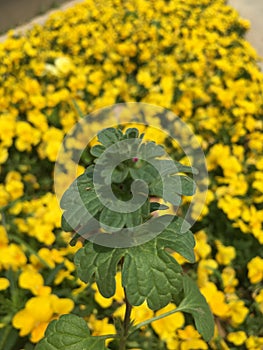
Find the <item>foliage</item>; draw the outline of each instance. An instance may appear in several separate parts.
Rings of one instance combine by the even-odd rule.
[[[193,316],[198,330],[203,336],[205,340],[210,340],[214,331],[214,324],[211,312],[204,298],[189,277],[183,275],[181,266],[176,261],[164,248],[172,249],[194,262],[194,239],[191,231],[182,232],[182,226],[185,220],[175,216],[164,215],[160,217],[152,216],[150,202],[152,198],[159,201],[164,200],[173,204],[179,204],[173,197],[194,194],[195,187],[192,179],[181,174],[182,168],[191,174],[191,167],[182,166],[172,167],[170,163],[160,157],[165,155],[164,149],[152,142],[142,143],[143,135],[139,137],[138,129],[128,129],[124,134],[120,129],[108,128],[98,133],[98,140],[104,147],[97,145],[91,148],[90,153],[94,155],[93,162],[86,168],[85,173],[77,178],[65,193],[61,201],[66,219],[62,220],[62,230],[76,230],[78,235],[82,235],[88,239],[84,247],[77,252],[75,259],[78,274],[83,282],[90,283],[94,279],[102,296],[106,298],[113,297],[116,291],[115,278],[118,266],[120,266],[126,306],[125,319],[119,335],[120,341],[120,349],[125,349],[131,323],[130,315],[132,306],[138,306],[146,301],[149,308],[153,310],[161,309],[171,302],[179,304],[178,309],[189,313]],[[79,324],[78,318],[68,319],[68,323],[62,319],[51,323],[47,330],[44,340],[40,343],[39,348],[48,348],[48,344],[57,349],[71,343],[75,346],[93,346],[99,349],[99,345],[92,342],[92,338],[82,338],[76,344],[76,336],[82,333],[74,331],[75,320]],[[130,196],[132,185],[140,180],[147,184],[149,193],[144,192],[141,185],[136,187],[132,194],[135,200],[143,194],[144,198],[143,209],[126,212],[120,212],[115,204],[115,212],[107,207],[110,200],[107,196],[107,183],[109,183],[115,197],[115,202],[120,197],[124,206]],[[145,244],[139,244],[135,239],[159,226],[160,228],[153,239],[150,235]],[[94,182],[98,181],[95,170],[98,164],[100,160],[98,175],[101,175],[100,184],[103,191],[104,203],[100,200],[98,193],[94,187]],[[113,241],[117,235],[116,245],[122,240],[129,246],[122,248],[118,246],[107,247],[108,240]],[[169,182],[169,198],[165,197],[165,181]],[[100,245],[92,242],[93,234],[100,238]],[[158,173],[154,176],[148,176],[158,169],[162,169],[165,173]],[[111,172],[109,166],[118,162],[118,167]],[[130,158],[129,151],[131,147],[137,158]],[[99,231],[106,226],[116,231]],[[128,237],[130,229],[134,240],[130,243]],[[126,155],[126,161],[119,162],[122,154]],[[95,230],[93,223],[95,217],[98,221]],[[118,145],[111,150],[105,148]],[[150,163],[153,171],[148,171]],[[152,319],[145,321],[150,325]],[[182,299],[178,296],[183,293]]]

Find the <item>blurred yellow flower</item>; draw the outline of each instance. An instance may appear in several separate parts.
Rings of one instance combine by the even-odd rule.
[[[213,282],[207,282],[205,285],[200,288],[201,293],[203,294],[207,301],[211,309],[214,314],[220,317],[227,318],[229,314],[229,304],[227,304],[225,300],[225,296],[223,292],[218,290],[216,286]]]
[[[116,330],[114,325],[110,323],[109,324],[109,319],[106,317],[101,320],[96,319],[95,315],[92,314],[89,318],[88,321],[88,325],[89,327],[92,331],[92,335],[95,336],[99,336],[112,334],[116,334]],[[108,343],[113,339],[108,339],[105,341],[106,345],[110,344]]]
[[[255,297],[256,302],[259,304],[259,308],[262,314],[263,314],[263,289],[260,290],[260,291]]]
[[[8,158],[9,152],[8,154],[8,149],[4,147],[1,147],[1,144],[0,146],[0,164],[4,164]]]
[[[74,307],[74,303],[71,299],[63,298],[59,298],[55,295],[49,294],[51,295],[33,297],[26,302],[25,308],[16,313],[12,321],[14,327],[21,330],[19,332],[20,336],[24,336],[31,333],[31,341],[34,343],[38,342],[44,335],[46,329],[51,319],[60,315],[69,313]]]
[[[158,335],[160,338],[166,341],[167,340],[174,337],[177,329],[183,327],[185,321],[183,313],[179,312],[177,312],[173,314],[156,321],[152,322],[151,325],[154,330]],[[175,309],[177,305],[170,303],[165,307],[161,309],[156,312],[156,316],[158,316],[166,312],[168,312]]]
[[[180,349],[183,350],[187,350],[200,349],[198,350],[204,349],[208,349],[208,345],[207,344],[204,340],[200,339],[202,337],[201,336],[198,332],[192,325],[188,325],[182,330],[177,330],[178,336],[181,340],[180,345]]]
[[[8,279],[3,277],[0,277],[0,291],[7,289],[10,285],[10,283]]]
[[[236,332],[232,332],[227,335],[227,340],[234,344],[234,345],[238,346],[242,345],[246,341],[247,337],[245,332],[243,331],[240,331]]]
[[[256,257],[250,260],[247,265],[248,271],[248,277],[251,283],[258,283],[262,281],[263,279],[263,259],[258,256],[256,256]]]
[[[8,238],[6,230],[4,226],[0,225],[0,248],[6,246],[7,246],[8,242]]]
[[[18,282],[20,287],[29,290],[35,295],[43,296],[48,295],[51,293],[51,288],[47,286],[44,286],[44,280],[41,274],[36,271],[32,266],[28,265],[27,265],[26,269],[20,274]]]
[[[16,134],[17,138],[15,142],[15,143],[17,150],[22,151],[31,151],[33,144],[34,146],[39,143],[41,134],[40,134],[39,130],[36,129],[32,127],[29,123],[22,121],[18,121],[16,125]]]
[[[263,346],[263,337],[259,337],[251,335],[247,338],[246,343],[245,343],[248,350],[261,350]]]
[[[228,266],[229,267],[224,268],[221,275],[223,283],[225,293],[233,293],[235,292],[235,288],[238,284],[239,282],[237,278],[235,278],[236,274],[234,269]]]
[[[11,243],[11,244],[2,248],[1,247],[0,262],[0,270],[2,266],[2,268],[7,269],[12,268],[10,269],[16,270],[26,264],[27,260],[26,256],[21,248],[17,245],[13,243]]]
[[[233,300],[228,303],[229,308],[229,312],[230,320],[231,324],[235,327],[244,322],[244,321],[248,314],[249,310],[245,305],[244,301],[242,300]]]
[[[225,246],[218,240],[216,240],[215,243],[218,251],[216,255],[216,259],[219,264],[222,265],[229,265],[234,258],[235,260],[236,254],[236,252],[234,247],[232,246]]]
[[[197,262],[198,260],[207,258],[207,257],[211,252],[211,248],[209,244],[207,242],[207,236],[205,232],[204,231],[200,231],[195,234],[196,244],[195,248],[194,249]]]

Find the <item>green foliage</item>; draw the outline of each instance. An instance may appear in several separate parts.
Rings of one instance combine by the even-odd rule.
[[[110,297],[114,295],[115,291],[115,276],[118,264],[122,258],[124,262],[122,267],[123,285],[126,289],[129,302],[133,305],[139,305],[146,300],[150,308],[154,310],[162,308],[174,298],[182,288],[182,271],[180,266],[176,261],[164,248],[169,248],[174,250],[193,262],[194,258],[193,250],[194,244],[194,239],[192,233],[188,231],[182,234],[180,232],[183,220],[176,216],[171,223],[158,237],[144,244],[138,246],[126,248],[106,248],[88,241],[85,247],[79,250],[75,257],[75,263],[77,267],[79,276],[84,282],[89,282],[93,275],[101,293],[105,297]]]
[[[180,304],[178,309],[187,313],[189,313],[193,316],[195,323],[197,329],[206,341],[210,340],[213,335],[214,329],[214,320],[208,305],[205,299],[198,289],[196,285],[188,276],[184,276],[183,282],[184,292],[185,297]]]
[[[61,208],[65,210],[62,219],[62,226],[63,230],[68,231],[77,230],[81,234],[87,233],[87,225],[91,233],[95,228],[94,216],[100,222],[106,225],[118,228],[129,227],[139,225],[149,217],[150,213],[150,197],[146,199],[147,193],[144,183],[148,184],[150,196],[162,198],[174,205],[180,205],[182,195],[189,196],[193,195],[195,191],[195,185],[193,180],[189,177],[182,175],[182,171],[190,173],[194,171],[192,168],[170,160],[159,158],[165,156],[165,151],[163,147],[157,145],[153,142],[143,143],[141,138],[137,138],[129,144],[121,141],[130,140],[132,135],[138,136],[138,132],[133,129],[128,129],[124,135],[119,129],[109,128],[98,133],[98,139],[104,145],[97,145],[90,149],[93,156],[101,156],[108,146],[117,145],[111,149],[107,149],[107,156],[103,158],[103,162],[98,164],[97,159],[94,160],[98,169],[96,174],[102,177],[98,180],[100,189],[104,202],[111,201],[107,196],[107,189],[103,191],[110,182],[115,196],[122,201],[128,201],[131,197],[131,183],[133,182],[136,188],[133,195],[146,201],[138,210],[131,213],[122,213],[118,207],[118,203],[114,203],[116,206],[116,212],[110,209],[102,203],[96,192],[98,191],[94,186],[93,178],[94,174],[94,164],[90,165],[86,170],[84,174],[78,177],[64,194],[61,201]],[[128,159],[119,164],[119,160],[130,152],[137,155],[139,161]],[[118,165],[112,174],[110,170],[116,162]]]
[[[84,319],[79,317],[75,315],[62,315],[59,320],[53,320],[50,324],[46,332],[44,339],[39,342],[35,348],[35,350],[78,350],[82,349],[97,350],[106,350],[105,343],[103,337],[92,337],[86,323]]]
[[[64,210],[62,218],[62,228],[66,231],[77,231],[76,237],[72,240],[71,245],[81,236],[87,239],[84,246],[75,254],[75,262],[80,279],[87,283],[96,282],[100,292],[104,297],[112,297],[116,291],[115,278],[117,271],[121,270],[123,287],[125,292],[126,308],[141,305],[145,300],[151,310],[157,310],[174,301],[179,307],[172,312],[183,311],[192,315],[198,330],[207,341],[213,336],[213,317],[205,300],[192,280],[183,274],[182,268],[170,252],[177,252],[193,264],[195,260],[193,249],[195,244],[194,238],[187,222],[180,217],[169,215],[156,216],[152,213],[169,207],[158,202],[162,199],[170,205],[179,205],[183,196],[193,195],[195,191],[195,183],[186,173],[194,173],[194,169],[167,158],[164,148],[152,142],[144,143],[137,129],[128,129],[124,134],[120,129],[108,128],[98,133],[98,139],[101,144],[91,148],[90,153],[94,158],[92,164],[88,166],[84,174],[76,179],[62,197],[61,206]],[[44,340],[38,345],[37,350],[66,349],[71,350],[82,347],[100,349],[104,346],[101,339],[91,337],[85,322],[75,316],[63,316],[57,321],[53,321],[49,327]],[[129,334],[130,320],[125,318],[123,330],[120,335],[120,349],[124,349]],[[132,211],[120,210],[134,198],[141,206]],[[117,246],[107,245],[109,241],[118,242]],[[114,195],[114,202],[110,196],[111,191]],[[143,324],[152,323],[150,319]],[[139,241],[144,236],[144,242]],[[93,240],[94,237],[100,241]]]

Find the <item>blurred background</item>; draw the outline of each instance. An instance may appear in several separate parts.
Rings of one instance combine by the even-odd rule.
[[[44,13],[50,9],[56,8],[62,4],[70,0],[7,0],[0,0],[0,33],[3,33],[8,30],[15,27],[23,24],[31,19],[36,16],[40,15]]]

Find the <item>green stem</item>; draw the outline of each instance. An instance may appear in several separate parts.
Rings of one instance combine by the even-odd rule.
[[[96,338],[105,339],[115,338],[119,338],[119,335],[117,334],[107,334],[109,335],[97,336],[96,337]]]
[[[12,329],[12,327],[10,326],[6,326],[6,328],[2,337],[0,341],[0,350],[4,350],[6,344],[6,340],[7,340]]]
[[[124,288],[125,300],[126,307],[125,311],[125,315],[124,319],[123,330],[120,340],[119,350],[125,350],[126,348],[126,344],[131,324],[131,317],[130,319],[132,309],[132,305],[128,302],[126,292]]]
[[[141,327],[146,326],[153,322],[171,315],[177,312],[185,311],[183,307],[176,307],[178,308],[169,311],[162,314],[149,319],[138,324],[132,328],[128,335],[129,336],[141,328]]]

